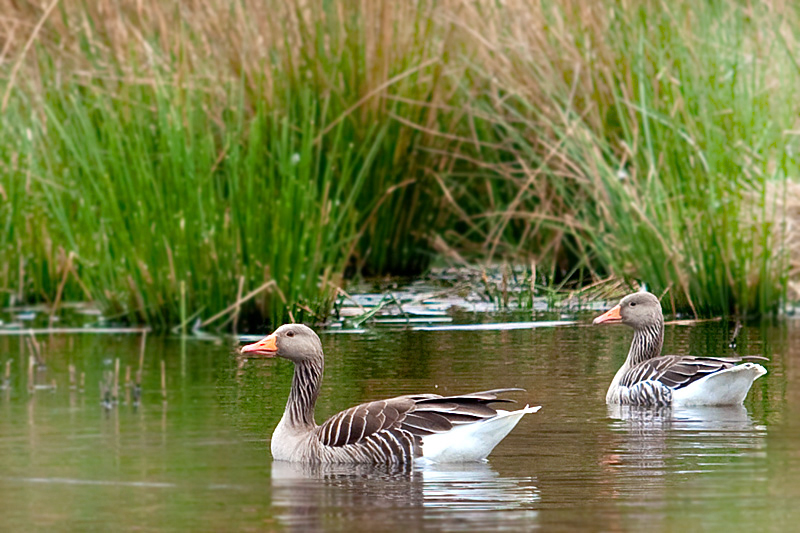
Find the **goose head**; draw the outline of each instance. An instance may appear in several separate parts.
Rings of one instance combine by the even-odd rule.
[[[648,292],[643,291],[628,295],[621,300],[619,304],[603,314],[594,319],[593,324],[613,323],[620,322],[637,330],[642,330],[663,322],[663,316],[660,302],[656,296]]]
[[[323,354],[321,342],[316,333],[310,328],[302,324],[285,324],[263,339],[255,343],[244,346],[240,349],[241,354],[259,355],[267,357],[281,357],[297,363],[321,359]]]

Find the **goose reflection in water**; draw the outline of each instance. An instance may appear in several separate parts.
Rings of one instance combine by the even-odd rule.
[[[618,437],[612,451],[601,461],[606,465],[623,470],[625,476],[641,477],[644,483],[659,484],[658,477],[669,473],[708,472],[726,468],[736,462],[738,466],[746,465],[755,469],[765,466],[761,460],[765,455],[766,437],[766,426],[755,424],[744,406],[678,408],[674,407],[652,408],[636,406],[611,405],[608,409],[609,417],[613,419],[611,428]]]
[[[272,505],[278,512],[278,518],[285,526],[299,530],[328,530],[337,524],[358,522],[363,529],[373,531],[396,530],[400,527],[416,530],[436,522],[458,523],[461,529],[482,530],[523,525],[527,528],[536,523],[535,505],[540,499],[539,491],[532,477],[503,477],[487,463],[394,465],[316,465],[274,461],[272,465]]]

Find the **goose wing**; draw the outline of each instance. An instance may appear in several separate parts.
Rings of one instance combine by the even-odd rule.
[[[657,381],[672,389],[679,389],[709,375],[731,367],[744,361],[765,360],[766,358],[758,356],[732,357],[706,357],[667,355],[653,358],[639,364],[630,369],[621,379],[620,385],[631,387],[646,381]]]
[[[448,431],[456,425],[470,423],[491,418],[497,415],[497,411],[488,404],[496,402],[513,402],[513,400],[499,398],[498,395],[506,392],[521,391],[525,389],[495,389],[456,396],[444,396],[433,394],[407,395],[385,400],[370,402],[358,405],[334,415],[315,430],[317,437],[324,446],[337,447],[364,443],[374,436],[386,433],[394,434],[398,431],[418,437]]]
[[[525,391],[518,388],[508,388],[504,389],[496,389],[455,396],[423,395],[413,397],[415,404],[414,410],[409,412],[402,423],[402,427],[413,434],[421,437],[435,433],[450,431],[454,426],[473,423],[495,417],[498,411],[488,404],[500,402],[514,403],[514,400],[499,398],[498,395],[508,392]]]
[[[399,428],[408,413],[414,409],[415,402],[411,397],[403,396],[400,397],[361,404],[340,412],[329,419],[315,430],[320,442],[326,446],[337,447],[360,443],[369,437],[384,431]]]

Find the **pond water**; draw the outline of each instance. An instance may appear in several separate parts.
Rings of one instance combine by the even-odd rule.
[[[293,366],[285,360],[238,360],[231,341],[188,340],[148,337],[144,346],[140,335],[60,335],[36,337],[45,366],[28,368],[32,343],[25,337],[0,337],[0,376],[8,372],[0,397],[0,530],[249,531],[541,530],[550,531],[595,530],[788,531],[800,524],[800,321],[744,326],[734,353],[766,355],[769,374],[757,381],[742,408],[669,411],[609,409],[603,401],[607,385],[627,352],[632,332],[623,326],[589,327],[590,316],[578,316],[578,325],[499,331],[416,331],[401,328],[369,330],[362,334],[321,333],[326,353],[326,374],[317,410],[317,421],[358,402],[415,392],[459,393],[501,387],[524,387],[528,392],[513,395],[520,402],[544,406],[538,414],[527,415],[485,463],[408,469],[342,466],[309,468],[271,462],[268,439],[284,408]],[[667,325],[665,348],[670,353],[729,354],[730,323]],[[142,392],[125,383],[135,381],[142,357]],[[110,402],[117,374],[119,404]],[[530,320],[530,315],[499,319]]]

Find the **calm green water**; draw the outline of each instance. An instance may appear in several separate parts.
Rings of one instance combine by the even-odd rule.
[[[148,338],[145,349],[141,401],[137,408],[124,384],[127,367],[134,377],[139,364],[139,336],[71,336],[39,337],[47,368],[33,372],[34,383],[58,387],[29,392],[28,347],[25,339],[0,337],[0,373],[10,360],[10,382],[0,393],[0,530],[150,531],[157,530],[229,531],[312,530],[380,531],[415,530],[485,531],[489,529],[563,531],[582,529],[609,531],[786,531],[796,529],[800,517],[800,322],[791,321],[743,329],[736,353],[767,355],[769,375],[757,381],[743,408],[671,412],[609,410],[604,403],[605,388],[626,354],[631,332],[626,328],[577,326],[511,331],[379,331],[363,334],[322,334],[327,355],[326,376],[317,413],[318,420],[358,402],[414,392],[454,393],[508,386],[527,388],[518,401],[545,406],[538,414],[527,416],[485,463],[406,471],[367,467],[303,468],[271,463],[268,439],[282,412],[291,378],[292,364],[282,360],[237,361],[230,344],[189,340],[182,351],[180,340]],[[694,326],[667,326],[666,350],[711,355],[727,354],[728,323],[707,323]],[[101,382],[108,381],[119,358],[120,404],[106,409],[101,402]],[[69,364],[75,365],[76,389],[70,389]],[[165,365],[166,400],[161,391],[161,360]]]

